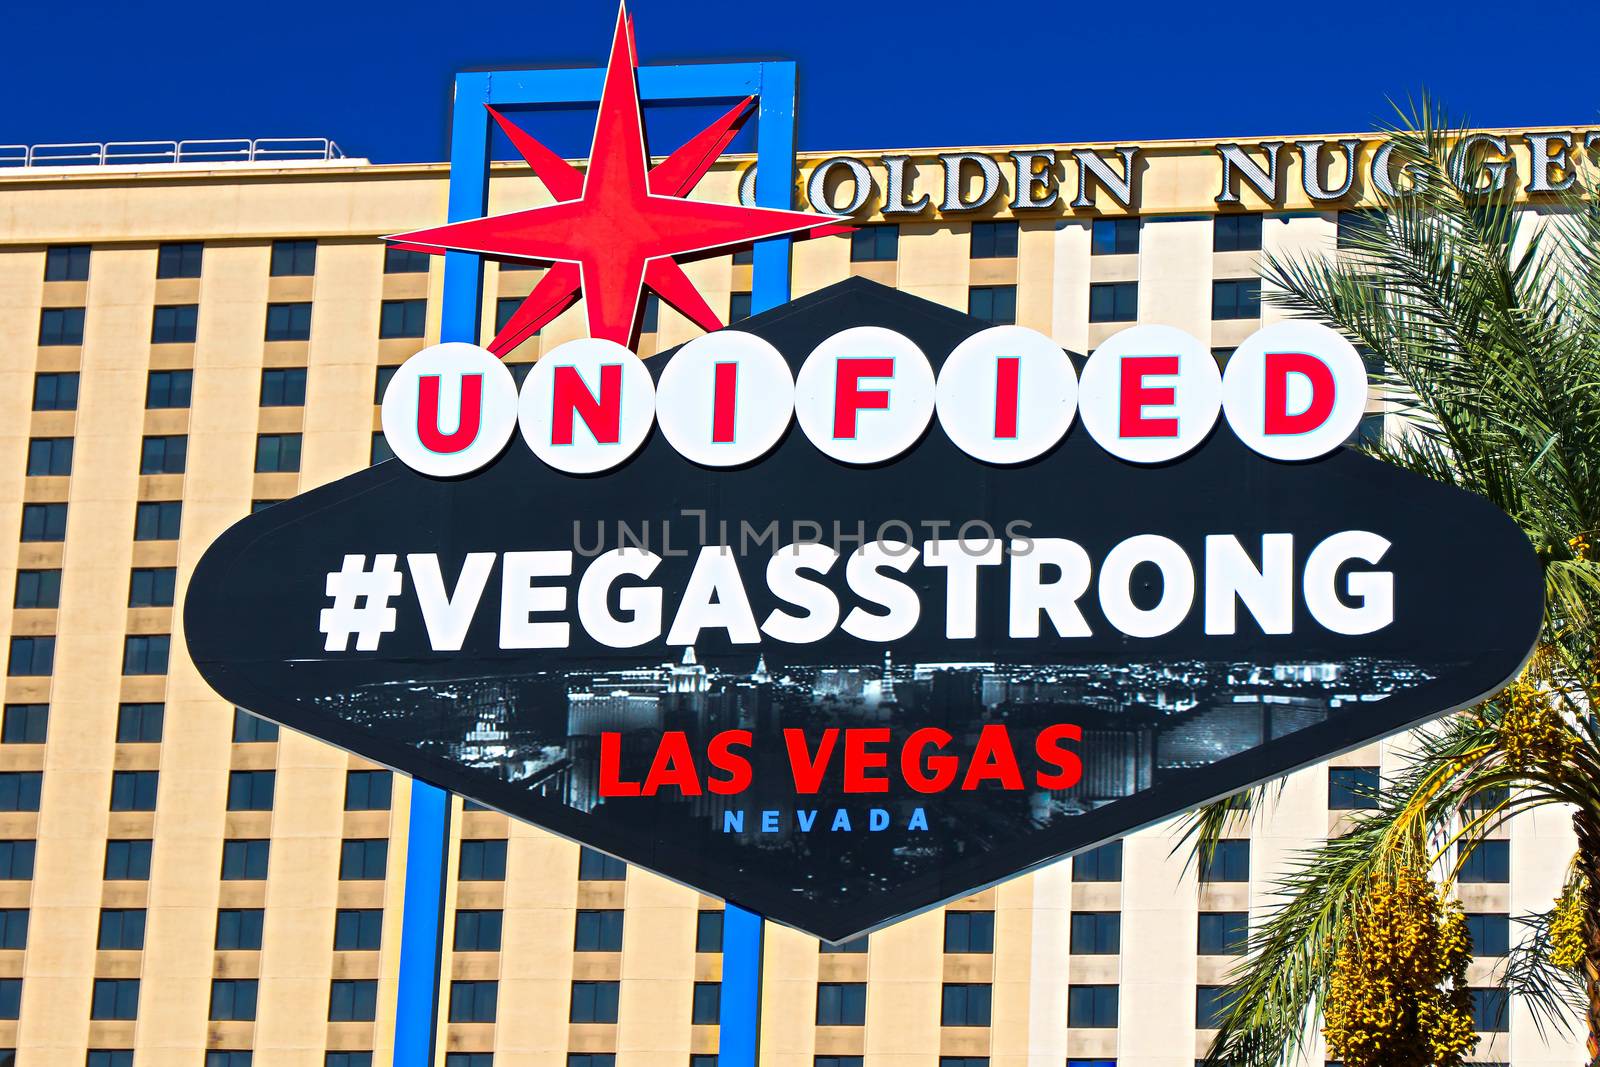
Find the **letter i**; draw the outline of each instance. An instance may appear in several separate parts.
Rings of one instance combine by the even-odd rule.
[[[996,363],[995,439],[1016,439],[1018,435],[1018,417],[1020,386],[1020,357],[999,357]]]
[[[731,443],[735,441],[738,362],[720,362],[715,365],[713,396],[712,443]]]

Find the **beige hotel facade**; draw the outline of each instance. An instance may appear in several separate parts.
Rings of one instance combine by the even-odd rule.
[[[341,477],[383,456],[376,401],[389,368],[438,337],[440,262],[386,251],[380,237],[445,220],[446,166],[331,160],[0,169],[0,588],[13,593],[0,741],[0,1050],[0,1065],[67,1067],[363,1067],[391,1062],[410,783],[352,755],[239,712],[210,692],[184,654],[179,610],[188,576],[207,544],[250,510]],[[1403,740],[1361,748],[1293,775],[1269,819],[1243,826],[1204,877],[1174,855],[1171,825],[1153,826],[1087,858],[1068,860],[874,934],[845,952],[768,924],[759,1053],[769,1067],[1189,1067],[1207,1046],[1206,1013],[1237,960],[1237,940],[1293,851],[1334,831]],[[1379,137],[1210,141],[853,153],[845,163],[805,155],[795,190],[855,209],[865,229],[794,246],[796,296],[856,274],[983,316],[1030,326],[1083,353],[1131,322],[1176,324],[1225,354],[1278,312],[1261,301],[1256,269],[1263,251],[1338,255],[1339,235],[1369,194]],[[713,1067],[718,1044],[719,902],[456,798],[451,826],[437,1062],[444,1067]],[[1460,888],[1482,951],[1501,952],[1518,927],[1506,917],[1549,907],[1574,846],[1564,814],[1541,810],[1503,830]],[[1595,150],[1593,130],[1500,131],[1482,146],[1529,206]],[[1480,1061],[1544,1067],[1582,1062],[1580,1040],[1541,1034],[1515,1003],[1474,1054]],[[752,268],[738,255],[688,266],[712,306],[747,313]],[[488,264],[484,285],[484,337],[541,275]],[[549,198],[524,165],[497,164],[490,185],[493,212],[532,206]],[[640,351],[645,357],[689,339],[695,328],[668,308],[649,308]],[[510,355],[514,366],[583,331],[579,306]],[[731,201],[751,161],[730,156],[695,195]],[[1470,973],[1484,987],[1499,959],[1482,955]],[[1384,432],[1380,399],[1362,432]],[[1348,160],[1360,175],[1335,196]]]

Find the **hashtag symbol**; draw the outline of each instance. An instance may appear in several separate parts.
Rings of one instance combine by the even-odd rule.
[[[325,651],[346,651],[351,633],[356,636],[356,651],[377,651],[381,635],[396,630],[397,611],[388,605],[390,600],[401,593],[402,578],[396,567],[397,556],[393,554],[375,554],[371,570],[366,569],[366,556],[361,554],[344,555],[342,570],[328,572],[326,576],[326,593],[332,600],[332,606],[321,610],[320,629],[326,636]]]

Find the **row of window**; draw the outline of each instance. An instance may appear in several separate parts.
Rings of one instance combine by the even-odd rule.
[[[118,707],[116,738],[118,743],[159,743],[162,738],[164,719],[164,703],[121,703]],[[9,704],[4,707],[3,724],[0,728],[0,744],[43,744],[47,740],[49,704]],[[245,743],[277,741],[278,725],[236,708],[232,741]],[[387,808],[388,787],[376,784],[376,779],[356,779],[357,775],[389,774],[385,772],[352,771],[347,782],[347,805],[357,796],[369,802],[363,806]]]
[[[139,475],[184,474],[187,466],[187,435],[147,435],[141,441]],[[298,433],[258,434],[254,469],[258,473],[291,473],[300,471],[302,435]],[[74,438],[32,438],[29,442],[26,470],[27,476],[58,477],[71,475],[74,450]]]
[[[14,598],[14,608],[59,608],[62,573],[60,569],[18,570]],[[172,606],[174,602],[176,574],[176,568],[135,568],[131,573],[128,607]]]
[[[39,372],[34,378],[33,411],[69,411],[78,409],[80,375],[77,371]],[[152,410],[189,408],[191,404],[193,371],[186,369],[149,371],[145,407]],[[262,373],[259,405],[265,407],[304,406],[306,393],[307,368],[266,368]]]
[[[311,276],[315,270],[317,244],[313,239],[284,239],[274,241],[271,248],[269,274],[274,277]],[[168,242],[158,247],[156,278],[161,279],[200,278],[205,246],[200,242]],[[89,277],[92,249],[89,245],[52,246],[46,250],[44,281],[86,281]],[[429,268],[429,257],[424,253],[386,248],[384,270],[386,274],[407,273],[425,273]]]

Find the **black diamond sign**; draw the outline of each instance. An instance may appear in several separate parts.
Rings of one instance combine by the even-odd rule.
[[[828,940],[846,938],[1082,850],[1219,796],[1476,701],[1516,673],[1535,640],[1543,607],[1536,559],[1517,527],[1479,499],[1344,449],[1310,462],[1278,463],[1252,452],[1221,422],[1201,447],[1166,465],[1135,467],[1103,451],[1079,424],[1043,458],[1015,467],[986,466],[956,448],[937,425],[894,461],[849,468],[823,456],[795,426],[768,456],[743,468],[713,471],[685,460],[657,431],[628,464],[603,475],[576,478],[546,467],[518,440],[484,470],[461,480],[432,480],[392,460],[247,517],[221,536],[197,566],[184,609],[188,648],[209,684],[234,704]],[[1178,625],[1157,638],[1117,630],[1091,583],[1065,612],[1034,612],[1036,637],[1014,615],[1019,567],[1037,584],[1061,576],[1062,560],[1086,556],[1096,577],[1113,547],[1147,534],[1175,541],[1195,566],[1191,608]],[[917,622],[891,642],[840,624],[803,645],[706,625],[687,643],[668,643],[674,612],[729,554],[753,619],[800,610],[773,588],[775,550],[820,541],[831,564],[802,573],[814,607],[881,618],[886,599],[913,598]],[[885,326],[916,342],[937,369],[955,345],[987,324],[921,299],[858,280],[836,285],[738,325],[774,344],[795,371],[818,343],[851,325]],[[1266,538],[1292,555],[1292,628],[1264,627],[1241,606],[1236,627],[1209,625],[1217,544],[1234,545],[1265,572]],[[952,638],[946,624],[957,567],[929,565],[929,543],[989,529],[1006,544],[1004,561],[974,569],[975,632]],[[631,648],[601,641],[582,612],[625,620],[656,611],[663,623]],[[1312,587],[1350,611],[1382,614],[1370,632],[1336,632],[1311,608]],[[564,627],[551,648],[504,647],[502,615]],[[1307,562],[1315,547],[1347,537],[1386,546],[1321,573]],[[604,552],[645,546],[659,559],[648,576],[593,570]],[[1146,605],[1166,596],[1164,571],[1142,564],[1123,576],[1127,598]],[[863,543],[911,545],[904,567],[856,568]],[[647,361],[658,378],[671,352]]]

